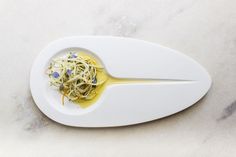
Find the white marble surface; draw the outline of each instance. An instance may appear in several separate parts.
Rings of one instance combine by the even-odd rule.
[[[120,0],[73,0],[69,1],[57,0],[38,1],[34,0],[0,0],[0,78],[1,82],[0,95],[0,157],[22,156],[27,157],[33,156],[56,157],[70,156],[75,157],[100,156],[105,157],[111,156],[115,157],[124,155],[135,156],[194,157],[217,156],[231,157],[236,155],[236,46],[236,0]],[[128,127],[96,129],[74,128],[59,125],[42,115],[33,102],[29,90],[29,72],[33,61],[42,48],[52,41],[59,38],[73,35],[112,35],[133,37],[161,44],[180,51],[200,62],[211,74],[213,81],[213,85],[206,97],[191,108],[173,116],[145,124]]]

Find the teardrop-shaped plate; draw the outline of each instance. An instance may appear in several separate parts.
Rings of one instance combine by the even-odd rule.
[[[65,125],[81,127],[109,127],[131,125],[145,122],[171,115],[184,109],[194,104],[206,94],[211,85],[211,78],[205,69],[194,60],[174,50],[149,42],[129,38],[96,36],[85,36],[83,37],[69,37],[58,40],[52,43],[41,52],[32,66],[30,78],[30,86],[32,95],[37,105],[42,112],[55,121]],[[74,49],[81,49],[89,51],[101,61],[110,75],[120,78],[128,78],[149,79],[158,80],[157,82],[147,83],[121,84],[116,84],[106,87],[106,88],[97,102],[85,109],[80,108],[71,102],[67,102],[66,106],[62,106],[59,92],[51,88],[48,83],[48,79],[45,74],[45,70],[53,57],[60,55]]]

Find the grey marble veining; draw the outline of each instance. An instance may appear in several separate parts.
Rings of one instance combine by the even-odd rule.
[[[0,95],[0,156],[87,156],[178,156],[182,157],[217,156],[232,157],[236,152],[236,124],[236,20],[236,1],[232,0],[223,1],[219,0],[176,0],[117,0],[78,0],[66,1],[62,0],[34,1],[24,0],[20,1],[12,0],[0,0],[0,78],[1,82]],[[112,35],[136,38],[158,43],[177,50],[193,58],[204,66],[209,72],[213,80],[213,84],[208,94],[193,106],[177,114],[152,122],[128,127],[93,129],[67,127],[56,123],[49,119],[36,107],[29,91],[29,72],[34,59],[41,50],[50,42],[61,37],[74,35]]]
[[[220,118],[218,119],[219,121],[224,120],[228,118],[233,115],[236,111],[236,100],[234,101],[227,106],[225,108]]]
[[[27,92],[23,97],[14,95],[12,98],[14,99],[16,106],[14,113],[15,111],[15,122],[18,123],[22,123],[22,129],[26,131],[30,131],[34,132],[35,131],[39,131],[43,128],[48,126],[50,123],[50,122],[39,110],[36,106],[30,93],[31,92]]]

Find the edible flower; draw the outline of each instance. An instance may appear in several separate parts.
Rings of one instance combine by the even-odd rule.
[[[76,54],[72,54],[71,57],[73,58],[77,58],[77,55]]]
[[[68,74],[66,75],[71,75],[72,74],[72,70],[71,69],[67,69],[66,73]]]
[[[52,75],[54,78],[58,78],[60,76],[58,72],[53,72]]]

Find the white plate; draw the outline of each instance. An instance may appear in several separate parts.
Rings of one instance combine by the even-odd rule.
[[[59,123],[71,126],[86,127],[106,127],[121,126],[141,123],[164,117],[180,111],[192,105],[205,95],[209,89],[211,84],[211,80],[209,75],[203,67],[190,58],[174,50],[152,43],[129,38],[96,36],[85,36],[83,37],[69,37],[58,40],[52,43],[41,52],[32,66],[30,78],[30,86],[32,95],[39,109],[50,118]],[[156,79],[160,82],[147,83],[125,84],[118,84],[107,87],[97,102],[84,110],[71,102],[66,101],[64,106],[61,105],[61,97],[58,91],[49,86],[48,78],[45,72],[50,61],[53,57],[64,54],[70,50],[81,50],[79,49],[87,50],[101,60],[104,66],[109,73],[115,77],[128,78]]]

